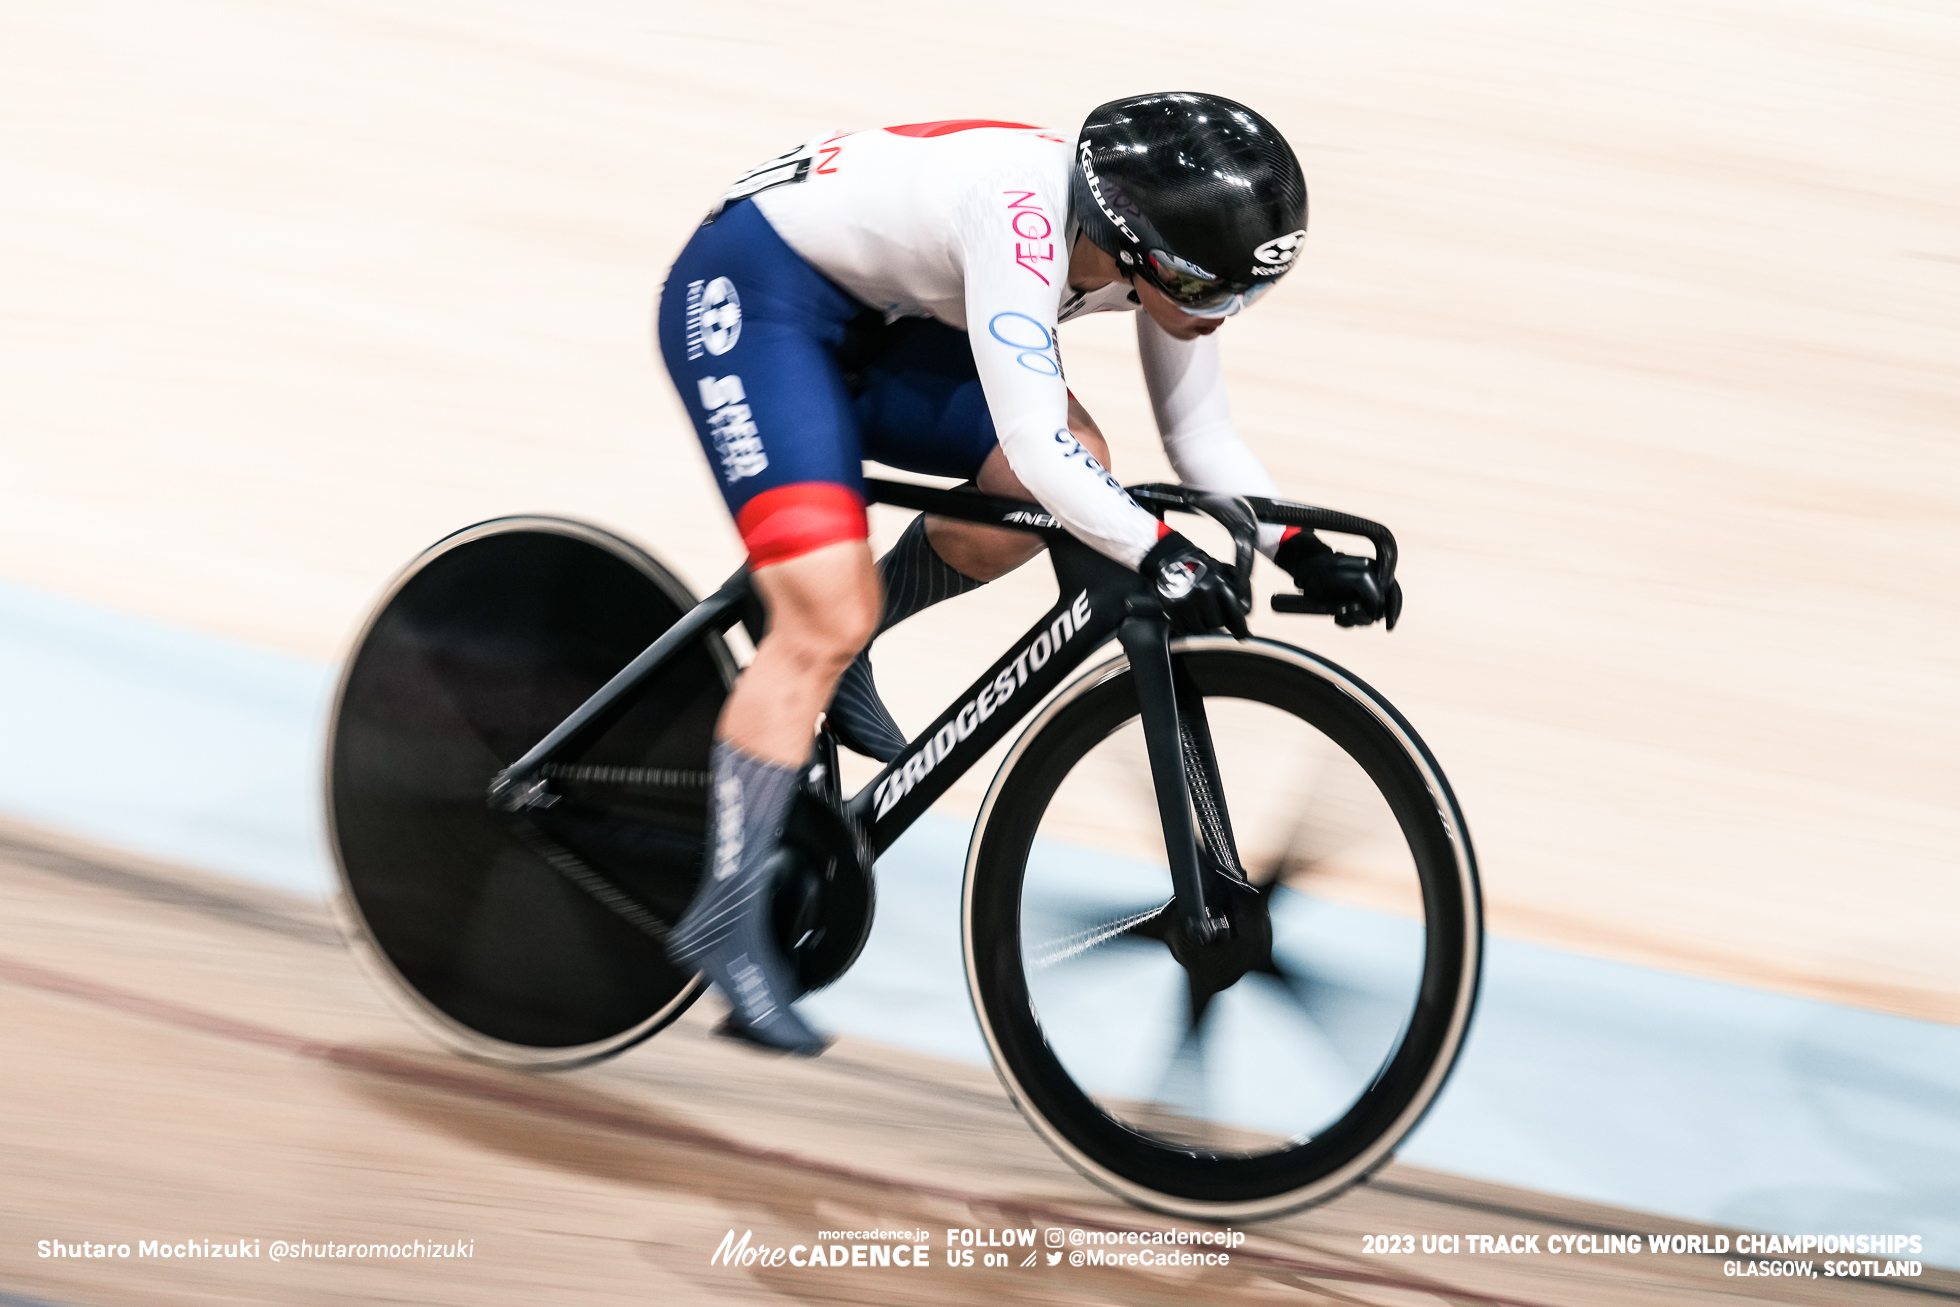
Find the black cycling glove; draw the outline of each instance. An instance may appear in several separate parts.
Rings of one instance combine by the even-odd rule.
[[[1385,617],[1388,629],[1394,629],[1403,604],[1400,582],[1391,581],[1386,597],[1381,592],[1373,559],[1336,552],[1310,531],[1301,530],[1284,540],[1274,554],[1274,562],[1289,574],[1304,595],[1330,612],[1341,627],[1366,625]]]
[[[1225,627],[1242,640],[1249,637],[1244,608],[1237,593],[1235,569],[1212,558],[1182,535],[1174,532],[1163,536],[1143,558],[1138,570],[1155,592],[1173,626],[1185,634],[1197,634]]]

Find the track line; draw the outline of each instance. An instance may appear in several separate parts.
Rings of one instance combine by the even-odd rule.
[[[29,1298],[0,1291],[0,1307],[64,1307],[64,1305],[55,1303],[45,1299]]]
[[[330,924],[265,905],[248,896],[185,883],[182,879],[119,865],[42,843],[9,824],[0,824],[0,856],[38,872],[106,889],[133,898],[188,910],[216,921],[283,936],[310,945],[342,947],[342,938]]]
[[[859,1187],[992,1210],[1036,1220],[1113,1232],[1149,1232],[1150,1226],[1087,1216],[1068,1208],[899,1178],[818,1160],[785,1151],[743,1144],[705,1131],[654,1122],[631,1112],[566,1102],[538,1089],[493,1082],[469,1071],[437,1069],[394,1055],[303,1038],[275,1028],[146,995],[0,956],[0,981],[82,1002],[149,1021],[482,1102],[511,1107],[597,1129],[678,1145]],[[1232,1257],[1258,1268],[1319,1279],[1419,1292],[1479,1307],[1551,1307],[1542,1303],[1458,1288],[1421,1279],[1383,1275],[1248,1246],[1233,1251]]]

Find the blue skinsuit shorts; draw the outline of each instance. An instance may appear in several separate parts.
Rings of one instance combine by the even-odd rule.
[[[882,318],[823,276],[785,243],[751,200],[734,203],[696,231],[669,273],[655,319],[661,354],[687,409],[732,516],[759,494],[785,486],[823,481],[863,498],[863,459],[918,473],[971,479],[997,442],[966,334],[931,320],[906,318],[885,326]],[[860,350],[867,332],[875,345]]]

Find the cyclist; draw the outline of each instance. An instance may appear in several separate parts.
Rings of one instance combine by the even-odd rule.
[[[769,628],[723,710],[711,761],[711,848],[702,888],[668,944],[677,961],[701,968],[732,1005],[726,1032],[769,1047],[812,1055],[826,1043],[789,1006],[799,993],[769,927],[770,864],[822,709],[847,747],[890,762],[906,743],[879,700],[862,650],[877,633],[932,604],[1001,576],[1041,550],[1037,536],[946,519],[920,517],[876,565],[868,549],[861,460],[969,480],[989,494],[1037,500],[1074,536],[1148,578],[1180,630],[1245,629],[1230,570],[1134,503],[1110,472],[1106,440],[1065,383],[1056,327],[1085,313],[1134,310],[1145,377],[1167,455],[1184,483],[1236,494],[1276,495],[1272,480],[1231,426],[1213,333],[1290,271],[1305,235],[1306,191],[1298,160],[1274,126],[1244,106],[1212,95],[1162,92],[1099,106],[1074,138],[1011,121],[955,120],[820,136],[750,171],[732,186],[680,254],[661,293],[658,342],[744,541]],[[1347,607],[1347,621],[1395,615],[1400,593],[1380,594],[1366,560],[1336,553],[1309,532],[1265,526],[1259,545],[1311,596]]]

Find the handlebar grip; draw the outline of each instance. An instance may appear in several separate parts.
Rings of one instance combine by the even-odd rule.
[[[1237,588],[1242,606],[1249,612],[1253,602],[1251,579],[1258,536],[1258,520],[1249,502],[1245,498],[1199,492],[1190,496],[1190,503],[1226,528],[1234,543],[1234,565],[1238,583]]]
[[[1398,554],[1394,537],[1387,527],[1369,520],[1333,510],[1257,497],[1249,497],[1248,501],[1260,520],[1311,529],[1320,529],[1366,537],[1376,548],[1377,578],[1385,594],[1394,578]]]
[[[1315,601],[1302,594],[1277,593],[1272,596],[1271,605],[1274,611],[1285,613],[1323,615],[1332,615],[1335,609],[1325,604]]]
[[[1394,580],[1399,555],[1393,533],[1380,523],[1339,511],[1258,496],[1238,498],[1207,494],[1178,485],[1147,483],[1125,488],[1135,501],[1161,519],[1168,509],[1209,513],[1231,531],[1241,556],[1241,572],[1250,572],[1244,565],[1251,560],[1248,545],[1257,536],[1246,528],[1261,522],[1312,530],[1321,529],[1364,537],[1376,547],[1375,569],[1378,582],[1385,596]],[[1287,605],[1275,601],[1275,610],[1285,612],[1330,613],[1329,609],[1305,607],[1302,597],[1286,595]],[[1256,523],[1248,525],[1242,515],[1249,508]]]

